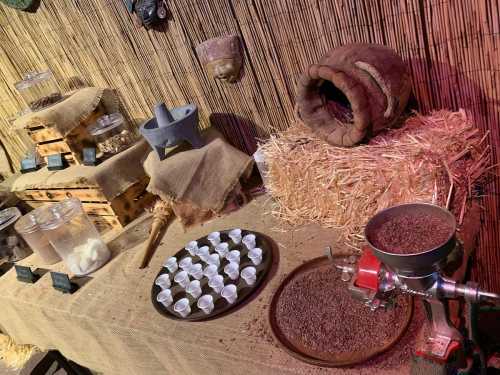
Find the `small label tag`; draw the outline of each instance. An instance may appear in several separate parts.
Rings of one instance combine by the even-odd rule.
[[[51,276],[53,284],[53,288],[64,293],[72,293],[78,289],[77,285],[71,282],[68,275],[64,273],[55,272],[51,272]]]
[[[25,266],[15,265],[16,274],[19,281],[27,283],[35,283],[39,278],[39,276],[33,273],[30,268]]]
[[[93,166],[97,165],[96,150],[94,147],[83,148],[83,164],[87,166]]]
[[[47,157],[48,166],[48,170],[60,170],[65,168],[66,166],[65,160],[62,154],[52,154]]]
[[[38,166],[36,160],[36,156],[31,156],[33,157],[29,157],[22,159],[21,164],[21,173],[25,173],[34,171],[38,169]]]

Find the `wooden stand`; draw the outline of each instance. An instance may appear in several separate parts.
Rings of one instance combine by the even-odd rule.
[[[136,218],[143,213],[146,206],[151,205],[155,197],[146,191],[146,187],[149,181],[149,177],[145,177],[130,187],[123,193],[109,202],[104,195],[100,187],[96,185],[87,187],[75,186],[68,186],[63,188],[51,189],[28,189],[23,191],[15,192],[16,196],[22,200],[29,206],[33,208],[39,207],[45,204],[60,201],[67,198],[74,197],[79,198],[85,211],[101,233],[105,232],[111,229],[121,228]]]

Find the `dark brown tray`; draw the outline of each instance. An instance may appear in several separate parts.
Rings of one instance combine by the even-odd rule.
[[[161,291],[160,287],[153,283],[151,294],[152,303],[158,312],[168,318],[176,320],[193,321],[201,321],[211,319],[218,315],[225,313],[234,308],[256,291],[264,280],[272,265],[272,245],[266,237],[259,233],[242,229],[242,237],[248,234],[254,234],[256,237],[256,246],[262,249],[263,253],[263,257],[262,261],[258,266],[254,266],[252,262],[246,256],[248,251],[242,243],[235,245],[229,238],[228,233],[231,229],[220,231],[221,242],[228,242],[230,250],[238,250],[241,252],[240,257],[240,271],[247,266],[253,266],[257,269],[255,285],[248,286],[240,276],[237,280],[231,280],[223,271],[224,267],[229,263],[226,259],[221,260],[218,273],[224,276],[224,285],[231,283],[237,285],[238,298],[233,304],[229,304],[225,299],[213,291],[208,285],[208,280],[204,275],[200,282],[202,290],[202,295],[209,294],[214,298],[214,309],[210,314],[206,314],[196,306],[196,300],[181,287],[174,282],[173,278],[179,270],[169,276],[172,283],[171,290],[174,302],[167,308],[156,300],[157,294]],[[191,312],[188,317],[183,318],[174,311],[173,307],[176,301],[185,297],[189,299],[191,308]],[[214,253],[216,249],[210,244],[206,236],[196,240],[200,247],[204,245],[208,246],[210,253]],[[179,260],[191,255],[183,248],[173,255]],[[163,274],[169,274],[168,269],[163,267],[154,279]],[[193,263],[202,263],[204,267],[207,266],[197,256],[193,257]]]
[[[410,295],[405,297],[409,299],[405,313],[404,323],[401,327],[400,331],[396,332],[393,338],[389,343],[380,346],[368,347],[363,352],[354,352],[347,355],[337,356],[332,354],[328,360],[315,357],[313,353],[297,344],[292,343],[281,331],[276,320],[276,312],[277,304],[284,287],[296,277],[301,274],[330,263],[330,259],[325,256],[313,259],[303,264],[292,271],[284,280],[274,294],[269,309],[269,316],[270,324],[273,334],[282,348],[292,356],[302,361],[313,365],[325,367],[337,367],[357,364],[365,361],[386,351],[394,345],[402,336],[405,332],[411,320],[413,312],[413,299]]]

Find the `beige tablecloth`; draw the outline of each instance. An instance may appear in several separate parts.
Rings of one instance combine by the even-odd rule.
[[[296,231],[275,232],[276,221],[266,214],[271,209],[269,197],[263,196],[231,215],[191,229],[185,234],[178,220],[171,225],[147,270],[138,270],[133,265],[134,256],[141,245],[132,248],[114,249],[113,259],[104,267],[93,274],[93,279],[73,295],[64,295],[51,288],[50,274],[44,275],[34,286],[17,282],[14,269],[0,278],[0,326],[19,343],[32,343],[43,349],[57,348],[67,357],[104,374],[139,375],[173,374],[234,375],[349,373],[354,374],[388,373],[401,375],[408,372],[408,364],[415,332],[415,324],[399,346],[374,363],[351,369],[322,369],[302,363],[285,353],[273,338],[267,322],[268,305],[274,291],[287,273],[306,260],[322,255],[325,246],[331,244],[336,235],[330,230],[321,230],[313,226]],[[262,232],[273,238],[279,247],[279,262],[261,293],[239,309],[223,317],[207,322],[192,323],[169,320],[156,312],[150,300],[151,285],[164,260],[173,254],[191,239],[201,237],[216,229],[222,229],[240,227]],[[23,262],[27,264],[35,264],[37,259],[33,256]],[[65,271],[63,264],[58,264],[53,269]],[[134,244],[131,240],[122,243]]]

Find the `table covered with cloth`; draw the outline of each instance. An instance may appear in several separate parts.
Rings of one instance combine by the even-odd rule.
[[[18,343],[32,343],[43,349],[58,349],[68,358],[103,374],[139,375],[172,374],[228,374],[232,375],[295,374],[312,374],[329,373],[335,374],[384,373],[401,375],[409,372],[408,367],[415,330],[412,326],[403,341],[380,361],[350,369],[323,369],[305,364],[291,357],[281,349],[273,337],[268,324],[268,307],[273,294],[286,274],[305,261],[322,255],[324,247],[331,244],[335,235],[332,230],[309,226],[293,231],[274,231],[279,223],[267,213],[272,209],[269,196],[260,196],[238,211],[205,224],[194,226],[185,232],[177,219],[172,223],[147,269],[139,270],[136,263],[137,253],[142,247],[148,231],[141,234],[133,226],[127,230],[134,239],[121,238],[120,245],[112,246],[113,260],[91,275],[92,279],[71,296],[52,289],[50,275],[46,274],[33,285],[18,282],[13,268],[0,277],[0,327]],[[167,319],[155,310],[151,301],[151,286],[165,259],[174,254],[188,242],[214,231],[238,227],[264,233],[275,241],[279,256],[260,292],[225,316],[204,322],[186,322]],[[20,262],[25,265],[37,265],[36,254]],[[53,270],[67,272],[63,263],[50,266]]]

